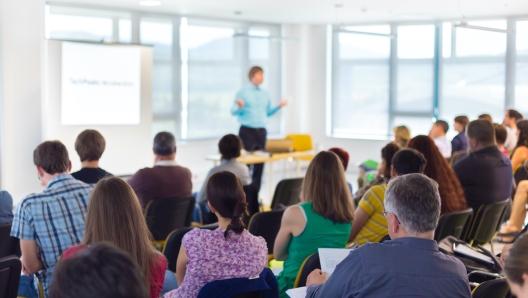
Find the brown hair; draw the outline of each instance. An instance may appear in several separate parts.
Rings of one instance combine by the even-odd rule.
[[[439,191],[441,199],[441,214],[459,211],[466,209],[467,205],[463,189],[456,175],[431,138],[427,136],[422,135],[413,138],[409,141],[408,148],[412,148],[417,150],[423,154],[427,162],[424,172],[425,175],[434,180],[439,184]]]
[[[458,116],[454,118],[454,122],[461,124],[464,128],[469,124],[469,120],[467,116]]]
[[[70,161],[66,147],[59,141],[55,140],[56,141],[46,141],[42,143],[34,150],[33,157],[34,165],[40,167],[47,173],[51,175],[68,171]]]
[[[229,238],[229,232],[230,230],[240,235],[244,230],[243,216],[249,216],[247,209],[246,197],[241,182],[233,173],[224,171],[213,174],[208,180],[206,188],[206,195],[209,202],[214,209],[219,213],[221,217],[231,219],[231,221],[224,233],[225,239]]]
[[[482,120],[486,120],[490,122],[493,122],[491,115],[487,114],[482,114],[478,116],[478,119]]]
[[[109,177],[99,181],[94,188],[91,193],[87,210],[83,243],[85,245],[101,242],[109,242],[113,244],[118,248],[129,253],[138,264],[149,281],[151,276],[150,271],[151,266],[159,254],[151,244],[151,237],[138,199],[133,190],[126,182],[119,178],[115,177]]]
[[[326,151],[320,151],[309,164],[302,186],[302,193],[305,202],[312,202],[314,211],[324,217],[338,223],[346,223],[354,221],[354,207],[349,189],[345,178],[343,165],[335,153]]]
[[[335,148],[331,148],[327,151],[335,153],[338,156],[342,163],[345,171],[346,171],[348,166],[349,160],[349,153],[343,149],[334,147]]]
[[[516,284],[520,285],[524,285],[524,280],[523,275],[528,273],[528,235],[524,234],[517,239],[510,250],[505,262],[505,267],[504,269],[507,279]]]
[[[251,80],[255,74],[259,72],[263,72],[263,69],[261,67],[257,66],[252,66],[248,73],[248,76],[250,80]]]
[[[81,162],[86,161],[98,161],[101,157],[105,149],[106,142],[104,138],[98,131],[89,129],[80,133],[77,138],[75,144],[75,149],[81,160]]]
[[[242,147],[242,143],[241,139],[237,136],[233,134],[228,134],[221,138],[218,144],[219,151],[221,154],[221,158],[225,160],[230,160],[230,159],[239,157],[241,154]]]
[[[394,127],[393,131],[395,137],[401,137],[399,138],[403,141],[399,144],[402,148],[406,147],[407,143],[411,138],[411,136],[410,129],[406,126],[401,125],[403,126],[398,126]]]
[[[385,166],[383,170],[383,174],[384,178],[389,179],[390,179],[391,175],[391,172],[392,160],[395,154],[400,150],[400,146],[397,145],[391,142],[387,144],[383,149],[382,147],[381,153],[382,159],[385,160]]]
[[[487,120],[482,119],[480,120],[475,120],[469,123],[467,127],[467,134],[468,138],[476,139],[480,143],[484,146],[491,146],[495,145],[495,133],[494,128],[492,123]]]
[[[507,132],[506,128],[503,125],[495,123],[492,125],[494,126],[496,143],[499,145],[503,145],[506,141],[507,137]]]
[[[517,140],[516,148],[513,150],[515,151],[518,147],[523,146],[528,147],[528,120],[522,120],[517,122],[517,126],[519,133],[518,142]]]

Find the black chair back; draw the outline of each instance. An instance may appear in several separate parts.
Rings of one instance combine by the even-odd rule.
[[[0,226],[0,258],[6,257],[11,255],[15,255],[19,257],[21,256],[20,246],[20,242],[18,238],[12,237],[10,235],[12,224],[11,223],[4,225]]]
[[[526,163],[522,165],[515,171],[514,176],[514,178],[517,186],[521,181],[526,180],[528,180],[528,163]]]
[[[272,200],[271,209],[274,210],[280,204],[285,206],[289,206],[297,204],[300,202],[300,195],[301,187],[303,182],[303,178],[296,178],[294,179],[285,179],[279,182],[275,190],[274,195]]]
[[[452,236],[460,240],[464,238],[464,234],[467,227],[471,221],[473,214],[473,209],[469,207],[469,209],[461,211],[445,214],[440,218],[436,229],[434,238],[437,242],[449,236]]]
[[[386,235],[381,239],[380,239],[379,243],[384,243],[386,241],[390,241],[391,239],[390,235]]]
[[[253,184],[248,184],[250,185],[243,186],[244,192],[246,195],[246,201],[248,205],[249,218],[248,219],[254,214],[259,212],[260,210],[259,202],[258,197],[258,191],[257,187]]]
[[[475,298],[503,298],[507,297],[510,290],[509,286],[507,282],[506,278],[502,278],[483,282],[473,290],[472,297]]]
[[[147,224],[152,235],[155,241],[161,241],[166,239],[169,233],[180,228],[189,227],[191,224],[194,210],[195,198],[193,197],[184,197],[182,198],[172,198],[153,200],[148,203],[145,211]]]
[[[470,226],[466,241],[472,245],[483,244],[490,242],[504,220],[505,211],[509,203],[509,199],[505,200],[505,201],[487,205],[482,205],[477,211],[471,225]]]
[[[319,254],[315,253],[307,258],[301,268],[298,274],[298,275],[295,286],[293,287],[302,287],[306,286],[306,284],[307,278],[310,273],[316,269],[321,269]]]
[[[268,254],[271,255],[273,254],[273,248],[276,237],[280,229],[282,217],[285,210],[279,211],[274,211],[259,213],[255,214],[251,219],[248,228],[249,232],[255,236],[261,236],[266,240],[268,249]]]
[[[0,298],[16,298],[17,296],[22,266],[21,262],[19,258],[13,255],[8,257],[0,258]]]

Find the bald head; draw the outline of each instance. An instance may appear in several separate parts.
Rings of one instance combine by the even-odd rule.
[[[482,120],[475,120],[470,122],[467,127],[467,133],[468,143],[470,151],[477,151],[484,148],[496,145],[495,138],[495,131],[492,123],[487,120],[480,119]]]

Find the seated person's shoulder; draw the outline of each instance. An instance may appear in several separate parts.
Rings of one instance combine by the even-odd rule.
[[[10,193],[4,190],[1,190],[0,193],[0,200],[4,201],[7,200],[12,202],[12,197]]]

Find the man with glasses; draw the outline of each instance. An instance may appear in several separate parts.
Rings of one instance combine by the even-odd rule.
[[[384,214],[387,220],[389,234],[392,240],[381,243],[368,243],[354,250],[338,265],[330,278],[319,269],[312,271],[307,280],[307,297],[450,297],[471,297],[470,289],[465,267],[458,259],[446,255],[439,251],[437,243],[433,239],[440,213],[440,197],[437,183],[423,174],[409,174],[394,178],[389,182],[384,201]]]

